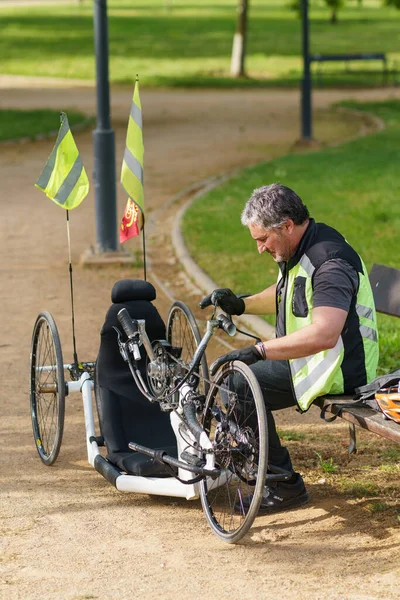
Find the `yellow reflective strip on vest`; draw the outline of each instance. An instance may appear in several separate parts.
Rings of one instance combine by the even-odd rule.
[[[373,320],[374,312],[372,308],[357,303],[356,307],[356,311],[359,317],[362,317],[371,320]]]
[[[289,361],[294,389],[297,401],[302,410],[307,410],[316,397],[326,394],[339,394],[344,392],[343,374],[341,368],[344,355],[343,341],[340,337],[335,347],[312,356]],[[312,324],[312,276],[315,269],[307,255],[303,255],[300,261],[288,274],[287,292],[285,302],[286,335]],[[378,359],[378,352],[376,318],[372,292],[368,279],[361,273],[359,273],[360,283],[357,298],[357,312],[360,323],[360,333],[363,341],[365,356],[365,365],[368,382],[376,376],[376,370]],[[309,311],[307,317],[296,317],[293,313],[294,280],[300,276],[306,278],[305,297]]]
[[[315,270],[314,266],[307,255],[303,255],[299,263],[303,270],[304,269],[306,275],[311,278]]]
[[[342,362],[343,348],[343,342],[340,336],[335,346],[336,347],[305,358],[307,363],[304,366],[304,359],[295,359],[289,361],[292,374],[294,388],[297,400],[302,410],[306,410],[315,398],[315,394],[320,395],[326,393],[330,390],[338,364]]]

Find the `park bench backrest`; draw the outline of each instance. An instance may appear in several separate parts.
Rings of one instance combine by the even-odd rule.
[[[371,285],[374,297],[376,309],[378,312],[392,316],[400,317],[400,270],[382,265],[378,264],[374,264],[369,275]]]

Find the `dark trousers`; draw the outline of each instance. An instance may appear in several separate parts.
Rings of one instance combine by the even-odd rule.
[[[258,381],[262,391],[267,412],[269,447],[268,463],[277,466],[289,471],[294,472],[289,454],[286,448],[282,446],[277,432],[273,415],[273,411],[282,409],[297,405],[292,389],[289,366],[287,361],[267,360],[261,360],[250,366]],[[236,381],[234,385],[240,387],[240,383]]]

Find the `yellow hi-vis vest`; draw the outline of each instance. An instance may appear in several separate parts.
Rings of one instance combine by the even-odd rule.
[[[298,405],[302,411],[306,411],[317,397],[327,394],[343,394],[345,390],[345,384],[341,366],[344,360],[346,339],[344,333],[346,329],[346,324],[334,348],[328,349],[309,356],[289,360],[293,388]],[[316,268],[305,253],[298,263],[287,274],[288,279],[284,301],[286,335],[296,331],[311,324],[313,303],[312,276]],[[368,382],[375,378],[379,354],[375,307],[371,288],[365,266],[359,256],[363,272],[358,271],[359,279],[359,285],[354,314],[349,314],[348,319],[356,319],[358,332],[361,337],[363,346],[366,377]],[[299,302],[305,304],[303,311],[298,311]],[[282,278],[279,273],[278,282]],[[299,312],[303,316],[296,316]]]

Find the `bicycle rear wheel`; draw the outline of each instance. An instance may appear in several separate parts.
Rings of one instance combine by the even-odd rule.
[[[166,328],[167,336],[167,340],[172,346],[182,348],[181,361],[188,367],[192,359],[196,349],[200,342],[201,338],[197,323],[193,314],[187,305],[180,301],[175,301],[172,305],[169,311]],[[207,393],[209,386],[207,381],[209,377],[207,362],[205,354],[203,354],[197,374],[199,375],[199,382],[198,391],[203,394]]]
[[[42,312],[38,316],[33,329],[30,363],[30,397],[32,424],[35,443],[39,456],[43,463],[48,466],[54,463],[59,453],[63,435],[65,408],[65,385],[61,344],[56,324],[51,314],[47,312]]]
[[[256,378],[248,366],[241,362],[236,361],[226,365],[218,372],[207,397],[203,419],[203,426],[212,443],[217,467],[224,471],[217,480],[203,479],[200,485],[200,494],[203,510],[211,528],[217,536],[229,543],[237,542],[248,532],[258,512],[264,487],[268,461],[268,437],[266,412],[262,394]]]

